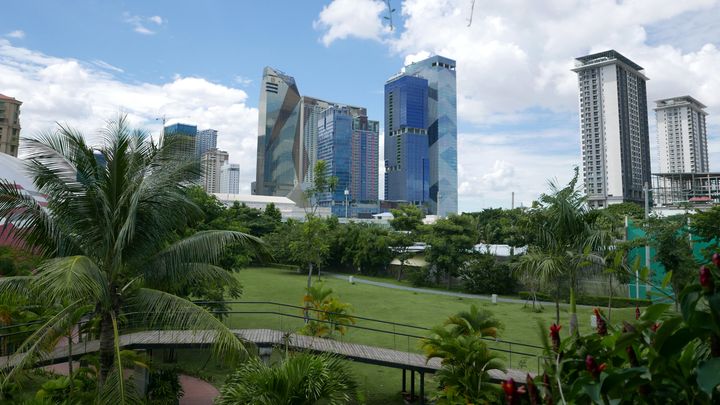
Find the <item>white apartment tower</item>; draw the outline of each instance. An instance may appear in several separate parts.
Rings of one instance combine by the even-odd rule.
[[[205,152],[201,157],[202,179],[202,183],[204,188],[207,193],[218,193],[220,190],[220,170],[222,166],[228,162],[229,156],[226,151],[219,150],[216,148],[212,148]]]
[[[240,168],[240,164],[233,164],[227,163],[220,167],[220,180],[219,193],[228,194],[239,194]]]
[[[659,159],[661,173],[704,173],[709,172],[709,163],[707,143],[706,113],[703,109],[707,107],[691,96],[680,96],[656,101],[656,112]]]
[[[643,186],[651,181],[646,85],[647,77],[642,73],[643,68],[614,50],[603,52],[576,58],[576,67],[572,70],[578,74],[579,84],[579,104],[583,179],[590,207],[601,208],[615,203],[644,201]]]

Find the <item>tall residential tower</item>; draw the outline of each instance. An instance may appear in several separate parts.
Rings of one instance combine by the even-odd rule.
[[[456,61],[440,56],[434,56],[404,67],[404,72],[389,79],[385,87],[385,154],[386,176],[386,199],[403,199],[425,205],[429,213],[444,216],[458,211],[457,182],[457,130]],[[401,191],[394,191],[400,185]]]
[[[8,154],[17,158],[19,146],[19,139],[21,127],[19,119],[21,102],[11,97],[0,94],[0,153]]]
[[[681,96],[656,101],[656,112],[659,159],[661,173],[700,173],[709,172],[709,163],[707,143],[707,134],[705,105],[690,96]]]
[[[651,181],[646,85],[647,78],[643,73],[643,68],[614,50],[603,52],[576,58],[576,67],[572,70],[578,74],[581,141],[584,183],[590,206],[596,208],[606,207],[611,204],[626,202],[644,202],[643,185]]]

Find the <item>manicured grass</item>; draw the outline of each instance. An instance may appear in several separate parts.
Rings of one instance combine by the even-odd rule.
[[[362,284],[350,284],[345,280],[323,277],[325,285],[332,288],[341,300],[352,305],[354,315],[419,326],[428,328],[441,324],[450,314],[469,309],[471,304],[491,310],[504,324],[500,339],[513,342],[541,345],[540,333],[546,334],[547,326],[555,321],[555,307],[546,307],[540,314],[520,304],[500,303],[494,305],[485,300],[467,299],[397,290]],[[240,271],[238,275],[244,286],[243,301],[271,301],[296,305],[301,305],[308,276],[291,271],[268,268],[251,268]],[[401,403],[398,393],[401,385],[401,371],[376,366],[353,364],[369,403]],[[335,336],[340,340],[385,347],[406,351],[420,352],[420,342],[418,338],[401,337],[365,330],[351,328],[345,336]],[[296,332],[303,324],[302,320],[267,313],[263,314],[233,314],[225,322],[233,328],[270,328]],[[301,310],[267,305],[234,304],[233,309],[237,311],[256,311],[281,312],[298,316],[302,315]],[[536,357],[524,357],[514,353],[511,360],[509,355],[503,354],[506,366],[533,371],[537,369]],[[357,325],[414,335],[425,336],[427,332],[411,328],[380,324],[358,319]],[[580,333],[591,332],[590,323],[591,308],[578,308]],[[612,324],[634,318],[634,309],[614,309],[612,315]],[[566,335],[569,316],[566,308],[561,308],[561,323],[564,327],[562,331]],[[512,344],[489,342],[489,347],[497,349],[509,349]],[[515,345],[512,350],[536,353],[535,350]],[[430,379],[425,386],[431,391],[434,385]]]

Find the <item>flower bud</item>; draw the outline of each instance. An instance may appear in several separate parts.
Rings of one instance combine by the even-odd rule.
[[[699,280],[702,287],[705,292],[710,292],[714,290],[714,283],[712,275],[710,269],[706,266],[701,266],[699,273]]]
[[[714,263],[716,267],[720,268],[720,254],[718,253],[714,253],[712,257],[712,258],[713,265]]]

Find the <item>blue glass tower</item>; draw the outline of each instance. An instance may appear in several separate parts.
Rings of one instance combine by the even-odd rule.
[[[457,191],[458,187],[457,170],[457,119],[456,64],[454,60],[440,56],[434,56],[405,67],[405,75],[421,77],[428,81],[427,130],[430,163],[429,190],[429,212],[441,216],[458,212],[458,198]]]
[[[323,111],[318,118],[318,147],[317,160],[323,160],[327,163],[328,175],[337,177],[337,185],[333,193],[327,193],[320,198],[320,206],[332,206],[332,213],[337,216],[344,216],[345,208],[343,204],[345,199],[344,190],[349,189],[351,180],[351,170],[353,119],[347,107],[339,107],[333,106]]]
[[[404,201],[418,205],[427,205],[429,200],[430,180],[429,144],[427,131],[428,123],[428,96],[429,88],[427,79],[408,75],[399,75],[389,79],[385,86],[385,200]]]

